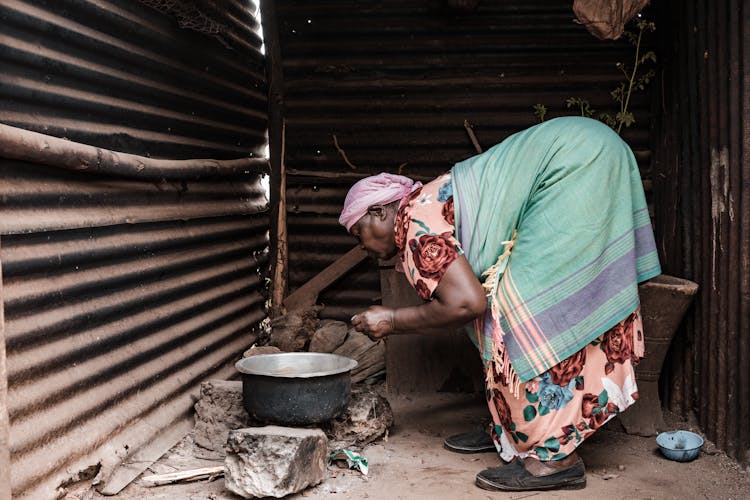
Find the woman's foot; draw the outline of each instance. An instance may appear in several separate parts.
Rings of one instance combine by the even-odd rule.
[[[496,450],[494,443],[490,435],[482,431],[474,431],[451,436],[444,440],[444,448],[450,451],[461,453],[480,453],[492,451],[495,452]]]
[[[489,490],[510,491],[527,491],[565,489],[577,489],[585,487],[586,483],[585,472],[585,467],[582,460],[574,453],[564,459],[554,462],[541,462],[537,459],[515,460],[502,467],[489,468],[479,473],[476,477],[476,484],[481,488]]]

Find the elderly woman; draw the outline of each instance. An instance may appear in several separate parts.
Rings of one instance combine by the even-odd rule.
[[[446,449],[467,453],[496,449],[507,465],[484,470],[476,476],[477,485],[486,489],[513,491],[585,487],[585,468],[575,450],[587,437],[637,399],[634,368],[644,351],[637,284],[659,274],[660,268],[639,172],[632,151],[610,128],[595,120],[575,116],[553,119],[517,133],[484,153],[458,163],[448,172],[424,185],[401,176],[385,173],[358,181],[348,193],[340,221],[370,255],[384,260],[397,255],[400,267],[425,304],[393,309],[375,305],[351,319],[356,328],[374,338],[403,333],[431,333],[465,325],[482,358],[486,375],[486,396],[493,422],[489,433],[467,433],[446,439]]]

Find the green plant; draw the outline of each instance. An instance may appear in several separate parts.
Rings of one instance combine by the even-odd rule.
[[[645,32],[653,32],[656,28],[655,23],[638,18],[636,23],[637,33],[627,30],[623,32],[623,36],[635,47],[635,53],[632,68],[619,61],[616,66],[623,74],[625,78],[610,94],[612,98],[619,106],[619,111],[613,115],[606,112],[601,113],[596,117],[608,125],[620,134],[623,126],[628,127],[637,121],[629,108],[632,93],[636,91],[643,91],[655,75],[654,68],[640,74],[638,70],[643,70],[643,66],[649,62],[656,63],[656,55],[652,50],[641,54],[641,43]],[[592,109],[588,100],[580,97],[569,97],[565,102],[567,109],[577,107],[582,117],[594,117],[597,110]],[[538,103],[533,105],[534,114],[542,123],[547,113],[547,108],[542,104]]]
[[[575,106],[579,106],[581,116],[588,117],[593,117],[595,110],[590,107],[588,100],[576,97],[571,97],[566,100],[566,104],[567,108],[571,108]]]
[[[547,111],[547,107],[542,104],[537,103],[533,107],[533,111],[535,116],[542,122],[544,121]]]
[[[638,34],[628,31],[623,32],[623,36],[635,47],[635,55],[632,70],[622,63],[617,63],[617,67],[622,71],[625,77],[625,81],[620,83],[610,94],[613,100],[619,104],[620,110],[613,116],[608,113],[603,113],[598,117],[620,134],[623,124],[627,128],[635,122],[635,117],[628,109],[633,91],[638,90],[642,91],[654,76],[655,72],[652,68],[639,76],[637,69],[649,61],[656,63],[656,54],[651,50],[641,55],[641,43],[644,32],[648,31],[653,32],[655,28],[655,23],[639,19],[636,24]]]

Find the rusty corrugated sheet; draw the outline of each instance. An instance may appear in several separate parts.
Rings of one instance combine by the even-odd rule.
[[[101,0],[83,1],[64,0],[36,1],[7,0],[0,4],[2,61],[0,118],[4,123],[115,150],[168,158],[234,158],[261,151],[265,141],[267,105],[262,55],[256,50],[241,53],[223,48],[218,42],[198,33],[178,29],[175,21],[134,0],[119,2]]]
[[[421,179],[430,179],[475,152],[463,125],[464,119],[472,123],[479,141],[485,149],[517,131],[537,122],[531,107],[538,103],[546,105],[550,116],[573,113],[564,106],[566,97],[586,97],[597,111],[613,110],[609,94],[622,76],[615,63],[631,61],[633,51],[625,42],[600,42],[574,21],[569,0],[480,2],[476,12],[452,12],[444,1],[339,1],[311,2],[284,0],[277,2],[285,94],[286,150],[290,285],[292,290],[351,247],[353,242],[335,221],[347,189],[358,177],[382,171],[400,172]],[[378,300],[380,293],[375,265],[365,264],[323,296],[329,306],[322,314],[346,320],[365,305]],[[650,94],[638,93],[631,104],[638,123],[624,134],[638,157],[645,180],[650,181],[651,142],[650,133]],[[347,165],[334,145],[333,134],[356,169]],[[336,179],[343,172],[349,177]]]
[[[148,460],[155,442],[165,447],[189,427],[194,393],[201,379],[232,375],[232,363],[253,340],[260,322],[266,317],[264,276],[268,266],[267,201],[258,176],[251,173],[226,180],[146,182],[83,173],[0,158],[0,260],[3,276],[4,332],[7,354],[12,489],[15,497],[48,498],[64,494],[66,483],[101,473],[103,489],[112,493],[137,473],[137,462]],[[179,29],[176,21],[134,0],[113,2],[101,0],[27,1],[8,0],[0,4],[3,29],[0,35],[0,120],[8,124],[104,148],[158,158],[236,158],[261,153],[266,141],[267,104],[264,62],[257,33],[228,48],[207,35]],[[256,7],[248,1],[232,0],[231,9],[247,9],[245,31],[256,33]],[[134,462],[136,469],[118,466]]]
[[[663,129],[664,150],[660,155],[655,193],[661,199],[658,236],[666,271],[692,279],[701,285],[695,305],[673,343],[670,359],[662,380],[669,406],[681,414],[695,413],[707,436],[730,455],[747,464],[750,460],[750,328],[750,187],[750,127],[746,119],[750,109],[750,12],[745,3],[727,0],[716,2],[703,0],[691,3],[673,2],[663,8],[665,53],[670,53],[665,74],[665,115]]]

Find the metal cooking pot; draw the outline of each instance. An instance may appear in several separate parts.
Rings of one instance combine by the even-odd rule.
[[[259,421],[284,425],[309,425],[324,422],[338,416],[345,408],[349,402],[351,394],[351,370],[358,365],[355,360],[335,354],[300,352],[280,353],[256,355],[239,361],[234,365],[242,375],[244,405],[250,415]]]

